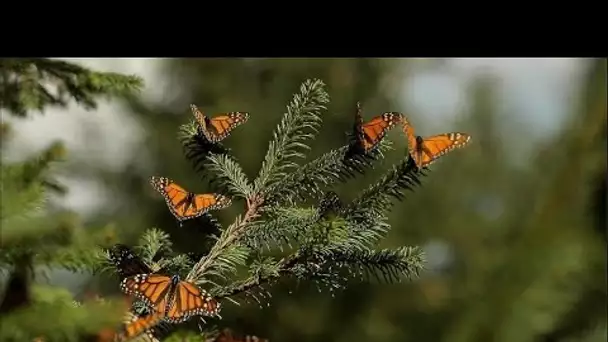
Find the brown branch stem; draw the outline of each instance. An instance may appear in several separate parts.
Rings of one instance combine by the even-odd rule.
[[[192,270],[188,275],[186,279],[188,282],[198,278],[207,271],[210,266],[221,253],[226,248],[231,245],[240,238],[243,234],[247,225],[254,219],[260,215],[258,211],[263,201],[259,195],[256,194],[246,199],[248,207],[242,220],[237,219],[228,227],[220,240],[214,245],[209,253],[201,258],[194,266]]]

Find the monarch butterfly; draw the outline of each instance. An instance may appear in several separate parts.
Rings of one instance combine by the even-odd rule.
[[[369,122],[363,123],[363,118],[361,112],[361,106],[359,102],[357,102],[355,129],[358,144],[363,150],[366,153],[376,148],[388,131],[403,120],[403,114],[396,112],[386,112],[378,116],[372,118]]]
[[[152,269],[128,247],[122,244],[116,244],[109,250],[109,257],[116,269],[119,276],[123,278],[140,274],[153,273]]]
[[[423,138],[420,136],[415,135],[413,127],[406,119],[403,124],[403,132],[406,134],[408,142],[408,152],[418,168],[422,168],[431,164],[440,157],[453,149],[463,147],[470,141],[470,137],[468,134],[457,132],[446,133]]]
[[[208,295],[206,291],[191,283],[186,281],[180,281],[178,274],[171,277],[157,274],[141,274],[123,279],[120,286],[121,290],[128,295],[132,295],[154,309],[157,312],[164,314],[164,319],[170,323],[180,323],[188,320],[191,316],[200,315],[214,316],[218,314],[220,307],[220,303]]]
[[[187,191],[178,185],[173,180],[163,177],[157,177],[153,176],[150,181],[152,186],[163,195],[169,209],[179,222],[201,216],[211,210],[216,210],[231,206],[231,200],[224,195],[211,193],[209,194],[195,194]]]
[[[206,117],[196,106],[197,105],[191,104],[191,110],[199,126],[200,130],[209,142],[216,143],[222,140],[228,136],[234,128],[246,122],[249,118],[249,113],[245,112],[231,112],[219,115],[213,118]]]

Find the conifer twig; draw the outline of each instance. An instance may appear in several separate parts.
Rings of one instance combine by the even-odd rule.
[[[192,270],[187,277],[189,281],[198,279],[202,275],[210,268],[212,264],[223,251],[229,246],[236,242],[243,234],[248,224],[252,222],[255,218],[259,216],[259,208],[262,202],[262,198],[257,195],[253,195],[247,198],[247,210],[241,220],[240,216],[224,231],[217,242],[212,248],[209,253],[200,259],[194,266]]]
[[[280,260],[277,265],[277,271],[276,273],[263,276],[254,276],[240,284],[237,285],[218,295],[217,298],[225,298],[234,296],[249,291],[274,279],[278,278],[282,275],[288,273],[294,265],[301,261],[303,255],[299,252],[296,252]]]

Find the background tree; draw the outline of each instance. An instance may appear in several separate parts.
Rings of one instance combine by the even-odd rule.
[[[33,271],[49,268],[61,268],[82,272],[90,271],[99,265],[98,243],[107,241],[109,230],[105,228],[85,227],[73,214],[49,210],[45,202],[48,191],[63,191],[63,186],[54,180],[50,167],[64,158],[65,152],[60,142],[49,147],[39,155],[23,161],[11,163],[2,162],[2,184],[0,267],[4,276],[2,301],[0,305],[0,341],[24,341],[43,336],[48,340],[76,341],[93,334],[105,327],[114,325],[120,320],[123,304],[110,302],[102,304],[93,302],[77,308],[73,304],[73,296],[65,289],[46,285],[40,280],[42,273]],[[2,145],[10,136],[10,125],[4,119],[11,114],[17,117],[25,117],[35,110],[41,111],[50,106],[66,107],[71,100],[87,108],[95,108],[99,96],[128,96],[143,85],[138,77],[91,71],[74,64],[48,59],[1,59],[0,64],[0,94],[2,117]]]

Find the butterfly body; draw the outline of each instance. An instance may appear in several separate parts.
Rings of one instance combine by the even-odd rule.
[[[364,123],[361,111],[360,103],[357,103],[357,108],[355,124],[355,130],[357,137],[357,142],[364,152],[367,153],[375,149],[380,143],[390,129],[403,121],[403,114],[396,112],[387,112],[373,118],[369,121]]]
[[[232,130],[238,126],[246,122],[249,118],[249,113],[245,112],[231,112],[219,115],[212,118],[206,116],[198,109],[196,105],[191,104],[191,110],[199,126],[199,130],[207,140],[213,143],[219,142],[229,136]]]
[[[164,320],[170,323],[180,323],[188,320],[191,316],[200,315],[210,316],[217,315],[220,308],[220,304],[203,290],[191,283],[186,281],[181,281],[178,275],[168,276],[157,274],[141,274],[126,278],[121,282],[120,289],[128,295],[133,295],[155,311],[164,315]]]
[[[470,135],[465,133],[457,132],[446,133],[427,137],[424,138],[415,134],[413,127],[406,119],[403,124],[403,130],[407,137],[408,143],[408,151],[410,156],[414,161],[418,168],[422,168],[428,166],[434,162],[439,158],[454,149],[464,147],[470,140]]]
[[[231,200],[224,195],[212,193],[206,194],[195,194],[187,191],[172,180],[164,177],[159,177],[153,176],[150,181],[152,186],[163,195],[170,211],[176,218],[179,222],[201,216],[211,210],[223,209],[231,204]]]

